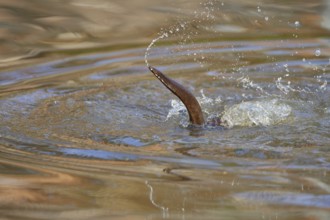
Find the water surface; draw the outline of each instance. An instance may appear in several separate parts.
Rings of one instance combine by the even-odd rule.
[[[329,89],[330,74],[329,1],[256,1],[181,1],[169,2],[140,0],[128,3],[120,1],[16,1],[1,3],[2,36],[0,46],[0,215],[7,219],[251,219],[330,219],[330,153],[330,96]],[[191,128],[185,108],[148,70],[146,63],[156,67],[188,88],[196,95],[208,120],[219,117],[224,121],[224,127]]]

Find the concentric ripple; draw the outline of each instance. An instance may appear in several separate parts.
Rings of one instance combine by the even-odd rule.
[[[151,22],[139,39],[135,39],[136,24],[123,3],[98,0],[96,4],[70,1],[70,6],[105,10],[102,15],[115,14],[112,19],[100,19],[109,24],[113,42],[102,40],[99,35],[59,34],[57,40],[72,38],[75,44],[65,47],[64,43],[54,43],[54,47],[16,57],[13,65],[7,65],[8,58],[1,59],[0,89],[0,216],[10,219],[188,219],[217,219],[221,217],[232,219],[328,219],[329,201],[330,83],[330,46],[326,26],[315,25],[312,21],[320,21],[319,10],[324,3],[306,2],[293,6],[270,2],[212,1],[198,2],[181,9],[177,6],[159,7],[150,1],[147,9],[133,9],[139,15],[148,15],[140,22]],[[147,65],[154,66],[189,89],[197,98],[208,121],[221,118],[222,126],[206,126],[198,128],[189,125],[186,109],[148,70]],[[49,19],[58,22],[54,27],[59,28],[63,17],[42,17],[33,19],[23,27],[39,27],[38,32]],[[86,27],[104,29],[88,19],[89,14],[82,13]],[[98,41],[90,47],[76,47],[83,38]],[[2,12],[4,17],[21,11],[8,5]],[[155,28],[166,16],[168,22],[161,30]],[[43,36],[34,36],[42,42],[47,42]],[[124,13],[125,19],[117,19]],[[121,42],[120,34],[126,36]],[[8,33],[16,32],[11,28]]]

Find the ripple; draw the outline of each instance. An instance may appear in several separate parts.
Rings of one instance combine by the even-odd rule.
[[[132,1],[128,4],[98,0],[88,4],[74,0],[62,6],[56,1],[49,2],[36,0],[17,5],[18,1],[1,3],[2,35],[0,61],[0,214],[3,218],[34,219],[107,219],[162,219],[166,218],[185,219],[220,218],[277,219],[281,217],[296,219],[316,218],[327,219],[329,206],[329,112],[329,49],[328,30],[320,27],[327,8],[326,2],[306,1],[299,5],[293,3],[246,1],[180,1],[163,6],[161,1]],[[189,125],[187,110],[149,71],[146,64],[154,66],[189,89],[201,104],[205,118],[217,122],[227,119],[227,126],[197,128]]]
[[[261,203],[264,204],[278,204],[282,205],[301,206],[313,207],[322,208],[330,208],[330,195],[317,195],[300,193],[282,192],[245,192],[243,193],[239,193],[234,196],[236,199],[241,200]]]
[[[294,130],[305,125],[301,122],[306,116],[323,122],[324,114],[313,110],[320,105],[328,105],[327,95],[326,74],[322,74],[322,70],[327,68],[328,61],[321,56],[317,59],[288,59],[284,53],[280,57],[271,53],[280,49],[273,44],[280,43],[281,49],[292,51],[320,47],[320,42],[306,41],[297,43],[293,41],[280,42],[246,41],[213,42],[185,45],[179,48],[175,45],[153,47],[149,56],[149,62],[153,64],[162,63],[162,70],[170,76],[187,85],[196,95],[201,103],[205,116],[209,118],[224,117],[231,126],[251,127],[251,135],[246,135],[246,130],[225,131],[217,130],[195,133],[185,129],[188,118],[183,104],[172,99],[172,95],[153,78],[143,63],[144,48],[133,48],[110,52],[81,55],[20,69],[14,72],[10,71],[2,75],[5,79],[1,88],[4,94],[14,91],[22,91],[9,98],[2,99],[0,117],[9,123],[0,130],[7,133],[19,126],[21,135],[41,139],[45,137],[50,139],[46,145],[59,140],[71,140],[67,137],[76,138],[84,141],[88,139],[108,146],[116,151],[121,147],[119,152],[126,153],[129,147],[144,148],[158,144],[178,147],[196,145],[213,146],[216,142],[220,147],[233,146],[240,150],[241,145],[252,150],[262,146],[266,149],[274,147],[274,143],[284,147],[290,146],[299,147],[304,142],[290,141],[297,137],[292,133],[292,137],[278,144],[277,137],[288,133],[282,125],[291,124]],[[202,48],[205,56],[204,64],[216,69],[211,75],[191,59],[194,53],[200,53]],[[328,139],[320,134],[322,129],[310,131],[310,135],[320,137],[319,144],[325,143]],[[234,62],[234,67],[225,65],[233,60],[228,54],[238,55],[240,59]],[[257,126],[270,126],[267,130],[269,136],[264,137]],[[264,57],[265,54],[274,57],[253,61],[255,56]],[[50,79],[55,80],[51,87],[44,83]],[[189,135],[204,135],[200,138],[190,138]],[[167,57],[167,50],[177,52]],[[214,58],[223,62],[213,63]],[[312,99],[314,104],[307,104]],[[104,150],[96,146],[96,150]]]

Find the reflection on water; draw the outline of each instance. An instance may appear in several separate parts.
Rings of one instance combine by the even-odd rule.
[[[183,1],[167,2],[142,0],[131,2],[97,0],[89,1],[14,1],[0,3],[2,29],[0,47],[0,216],[9,219],[202,219],[329,219],[330,189],[329,183],[330,103],[329,84],[330,76],[329,1],[277,2],[269,0],[259,1]],[[208,120],[220,117],[226,127],[193,128],[189,126],[186,109],[147,69],[146,62],[183,84],[196,95]]]

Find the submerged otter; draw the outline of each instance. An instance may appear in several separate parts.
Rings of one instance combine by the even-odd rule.
[[[189,119],[192,125],[205,125],[205,121],[204,118],[201,108],[200,104],[192,93],[180,84],[172,79],[166,76],[161,72],[155,68],[151,66],[149,66],[149,70],[165,85],[168,89],[182,101],[185,106],[187,110],[189,115]],[[216,126],[221,125],[221,121],[220,118],[215,118],[206,123],[208,125]]]

